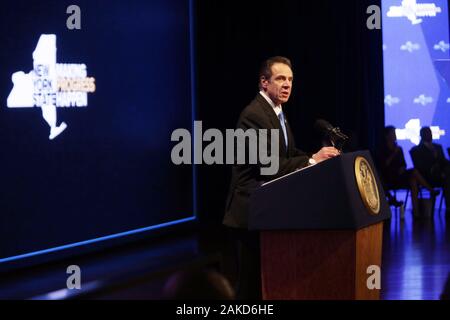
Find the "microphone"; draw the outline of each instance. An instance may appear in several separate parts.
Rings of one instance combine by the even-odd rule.
[[[330,141],[332,146],[341,151],[344,145],[348,139],[348,136],[341,132],[339,127],[334,127],[327,121],[322,119],[318,119],[315,123],[314,128],[319,132]]]

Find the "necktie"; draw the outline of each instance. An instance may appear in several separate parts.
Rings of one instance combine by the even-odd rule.
[[[282,111],[281,111],[278,116],[281,126],[283,131],[285,144],[285,145],[287,149],[288,144],[287,131],[286,127],[286,123],[284,115]]]

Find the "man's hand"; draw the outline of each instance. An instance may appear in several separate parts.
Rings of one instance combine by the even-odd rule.
[[[313,155],[312,158],[318,163],[323,161],[334,157],[340,155],[340,153],[336,148],[332,147],[323,147],[323,148]]]

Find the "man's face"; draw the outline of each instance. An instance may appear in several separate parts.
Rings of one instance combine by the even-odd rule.
[[[395,130],[390,130],[387,136],[387,143],[390,144],[396,144],[397,138],[396,139],[396,134]]]
[[[425,128],[424,130],[423,128],[422,135],[422,140],[425,142],[432,142],[432,134],[431,129],[427,128]]]
[[[272,75],[270,79],[261,78],[261,83],[263,91],[267,94],[276,105],[282,104],[287,102],[290,96],[292,88],[293,74],[291,69],[288,65],[281,63],[276,63],[272,65]]]

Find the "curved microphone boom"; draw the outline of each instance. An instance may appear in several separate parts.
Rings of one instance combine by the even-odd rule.
[[[328,121],[321,119],[316,120],[314,127],[315,126],[316,130],[323,134],[330,141],[331,145],[340,151],[342,151],[342,149],[344,145],[348,139],[348,136],[341,132],[339,127],[333,127]]]

